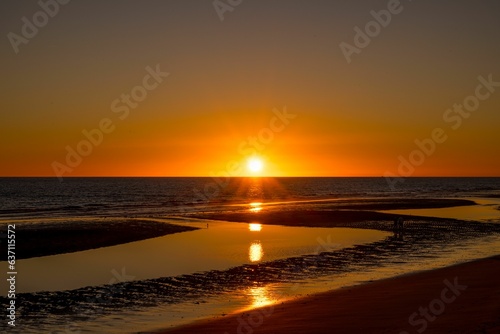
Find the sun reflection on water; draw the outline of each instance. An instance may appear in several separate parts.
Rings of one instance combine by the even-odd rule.
[[[249,203],[250,207],[249,211],[252,212],[256,213],[261,211],[262,209],[262,203],[258,202],[252,202],[254,203]]]
[[[256,308],[265,306],[273,304],[273,302],[271,298],[271,296],[267,287],[263,286],[264,287],[253,287],[249,288],[248,293],[248,294],[251,298],[251,303],[250,307],[252,308]]]
[[[249,230],[253,232],[260,232],[262,229],[262,224],[256,223],[250,223],[249,226]]]
[[[260,241],[255,241],[250,245],[249,252],[249,260],[252,262],[257,262],[261,260],[264,254],[264,253],[261,243],[260,245]]]

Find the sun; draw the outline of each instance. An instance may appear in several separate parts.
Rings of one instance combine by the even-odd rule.
[[[254,173],[258,173],[262,171],[264,166],[263,160],[261,158],[257,157],[251,157],[253,158],[249,158],[247,162],[247,168],[250,172]]]

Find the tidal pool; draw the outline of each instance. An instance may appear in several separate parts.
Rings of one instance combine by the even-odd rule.
[[[189,223],[202,228],[195,231],[181,233],[114,246],[72,253],[21,260],[17,262],[18,271],[23,274],[18,276],[18,293],[27,292],[72,290],[82,287],[116,283],[125,280],[141,280],[182,275],[213,270],[222,270],[250,263],[257,263],[334,250],[377,241],[391,235],[386,232],[345,228],[325,228],[287,227],[283,226],[205,221]]]

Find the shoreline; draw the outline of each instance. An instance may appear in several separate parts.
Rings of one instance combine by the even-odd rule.
[[[74,221],[72,224],[56,223],[30,224],[16,224],[17,238],[23,241],[23,246],[17,249],[16,258],[19,260],[52,255],[56,255],[118,245],[176,233],[196,230],[199,228],[143,219],[125,219],[102,219]],[[7,252],[0,255],[0,261],[6,261]],[[0,240],[0,246],[4,247],[4,240]]]
[[[385,231],[389,228],[378,225],[364,223],[368,221],[374,222],[391,221],[401,216],[405,219],[420,219],[420,216],[400,215],[380,212],[377,210],[400,209],[448,208],[460,206],[472,206],[476,203],[470,200],[434,198],[423,199],[387,198],[361,198],[326,201],[316,208],[317,202],[313,204],[306,202],[293,205],[294,210],[286,209],[286,201],[277,206],[271,205],[258,212],[249,212],[247,205],[242,210],[213,213],[200,213],[186,214],[183,218],[199,218],[207,220],[221,220],[235,222],[253,222],[258,218],[260,223],[289,226],[322,227],[339,227],[370,228]],[[104,218],[98,216],[91,220],[87,220],[90,216],[80,220],[73,220],[69,223],[65,223],[62,217],[59,222],[32,224],[29,219],[24,223],[16,223],[17,236],[24,241],[24,245],[17,255],[17,259],[23,259],[68,253],[122,244],[182,232],[195,230],[197,228],[181,224],[171,224],[154,219],[158,218],[165,219],[173,218],[169,216],[140,216],[133,218],[122,217]],[[436,218],[432,220],[449,223],[457,220]],[[0,261],[6,261],[6,255],[2,254]],[[0,247],[7,241],[0,238]]]
[[[280,206],[268,206],[262,202],[262,206],[251,206],[237,211],[196,213],[191,214],[187,216],[200,219],[219,220],[242,223],[250,223],[257,222],[263,224],[290,226],[321,227],[349,227],[344,224],[354,223],[392,221],[399,217],[412,220],[424,219],[439,222],[454,223],[463,222],[463,220],[448,218],[426,217],[417,215],[390,213],[381,211],[393,210],[438,209],[463,207],[478,205],[474,201],[465,199],[439,199],[431,198],[425,199],[377,198],[361,199],[326,202],[320,206],[303,203],[287,208]]]
[[[214,319],[204,319],[183,326],[151,332],[160,334],[181,334],[197,332],[209,333],[276,333],[310,333],[314,334],[333,333],[373,333],[377,332],[416,333],[420,331],[428,333],[445,333],[459,330],[463,333],[481,332],[486,333],[497,333],[500,329],[500,284],[496,281],[500,274],[500,254],[493,257],[462,263],[447,267],[407,274],[321,293],[284,302],[279,304],[237,313]]]
[[[419,199],[397,198],[360,198],[325,201],[311,203],[293,203],[290,207],[283,201],[278,205],[263,203],[261,210],[253,211],[256,207],[246,205],[235,211],[192,213],[181,216],[185,219],[193,218],[197,219],[243,223],[255,223],[287,226],[320,227],[345,227],[392,231],[391,222],[401,216],[405,221],[422,220],[429,220],[459,229],[463,224],[470,223],[462,220],[383,212],[383,210],[434,209],[474,206],[476,202],[466,199],[451,199],[435,198]],[[108,218],[87,216],[81,220],[77,218],[66,224],[63,218],[58,218],[59,222],[32,224],[29,219],[24,223],[16,223],[19,238],[25,241],[23,248],[19,250],[18,259],[24,259],[75,252],[116,245],[158,237],[174,233],[191,231],[198,228],[187,225],[163,222],[157,219],[175,219],[175,216],[116,217]],[[7,241],[0,238],[0,247]],[[0,257],[0,261],[6,261],[5,254]]]

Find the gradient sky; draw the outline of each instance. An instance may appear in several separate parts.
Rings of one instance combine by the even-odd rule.
[[[348,64],[339,46],[342,41],[353,45],[355,25],[363,28],[373,18],[369,11],[386,9],[388,1],[266,0],[244,0],[220,20],[211,0],[133,1],[74,0],[59,7],[59,12],[15,53],[8,37],[9,32],[21,35],[23,16],[31,20],[40,7],[37,1],[3,0],[0,5],[0,26],[4,36],[0,51],[2,70],[0,113],[0,176],[54,176],[53,162],[66,166],[66,146],[74,148],[85,138],[81,130],[98,128],[100,120],[107,118],[113,122],[114,131],[103,135],[103,141],[63,176],[200,176],[223,173],[231,162],[244,162],[249,156],[239,148],[251,136],[257,136],[274,118],[273,108],[298,115],[257,152],[266,161],[264,175],[289,176],[380,176],[389,171],[397,175],[401,156],[407,159],[416,146],[414,140],[428,138],[434,128],[442,128],[447,137],[410,175],[415,176],[500,176],[500,87],[454,130],[454,122],[444,122],[443,116],[448,108],[474,94],[480,75],[500,82],[500,1],[402,1],[402,12],[392,16],[391,22]],[[146,66],[155,67],[171,74],[122,120],[110,107],[113,101],[142,83]]]

